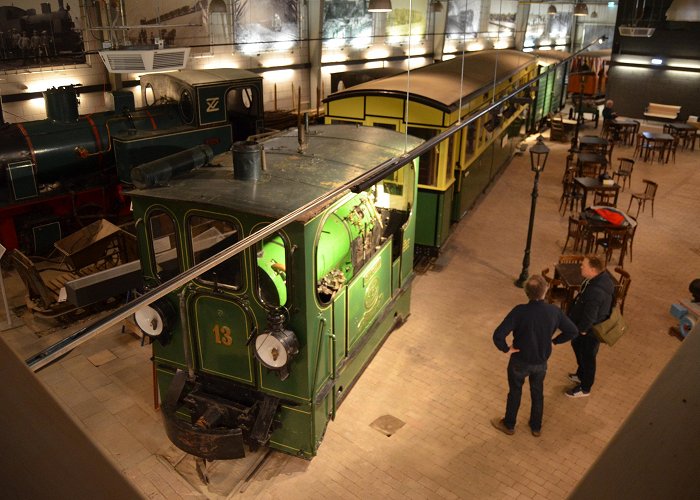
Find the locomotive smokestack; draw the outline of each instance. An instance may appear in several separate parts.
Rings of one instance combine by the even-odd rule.
[[[72,123],[77,121],[79,116],[78,109],[78,100],[75,86],[71,85],[48,89],[42,93],[44,98],[47,118],[55,122],[62,123]]]
[[[233,158],[234,178],[238,180],[247,180],[259,181],[265,168],[264,163],[265,163],[264,150],[262,145],[254,141],[240,141],[233,144],[232,150]]]

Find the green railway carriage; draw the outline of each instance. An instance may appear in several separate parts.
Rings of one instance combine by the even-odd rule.
[[[532,108],[527,116],[526,130],[530,133],[535,133],[545,126],[550,113],[558,113],[565,104],[567,97],[567,78],[570,63],[564,60],[569,59],[570,53],[563,51],[533,51],[533,53],[538,59],[538,75],[546,72],[551,65],[556,65],[555,71],[550,71],[533,86],[534,97]]]
[[[400,74],[363,83],[332,94],[325,99],[326,123],[353,122],[394,129],[427,139],[431,138],[468,116],[487,107],[495,101],[523,85],[538,74],[538,60],[536,56],[513,50],[488,50],[469,54]],[[510,105],[495,113],[485,115],[420,158],[419,177],[417,244],[433,249],[439,249],[448,237],[450,225],[462,217],[509,159],[520,130],[523,105]]]
[[[334,411],[389,332],[409,315],[416,219],[417,167],[415,160],[361,192],[343,192],[312,213],[303,213],[287,226],[136,313],[137,324],[154,339],[153,352],[166,430],[171,440],[183,450],[206,459],[240,458],[245,453],[244,442],[253,448],[264,445],[308,458],[314,456]],[[308,144],[298,144],[296,130],[276,135],[260,144],[237,143],[234,154],[218,155],[205,166],[191,170],[156,187],[131,190],[143,270],[148,286],[155,286],[192,267],[245,237],[390,159],[418,146],[423,140],[385,129],[350,125],[318,125],[308,131]],[[137,172],[138,185],[149,185]]]

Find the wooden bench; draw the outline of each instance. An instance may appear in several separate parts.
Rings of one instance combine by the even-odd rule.
[[[658,104],[660,103],[652,103],[650,102],[645,109],[644,116],[650,118],[659,118],[669,120],[675,120],[677,119],[681,109],[681,106]]]

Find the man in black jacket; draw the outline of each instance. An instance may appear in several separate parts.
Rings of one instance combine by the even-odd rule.
[[[581,290],[573,303],[569,312],[570,319],[576,324],[579,334],[571,343],[575,354],[578,366],[576,373],[569,374],[570,380],[578,385],[565,392],[568,397],[578,398],[588,396],[595,379],[596,367],[596,358],[600,343],[591,330],[593,325],[601,322],[609,317],[612,309],[614,297],[614,284],[612,278],[605,270],[604,260],[595,255],[586,255],[581,264],[581,273],[584,278]]]
[[[576,327],[557,306],[543,302],[548,286],[546,281],[542,276],[534,275],[527,280],[524,287],[529,303],[515,306],[493,333],[493,342],[499,350],[511,355],[508,366],[508,380],[509,388],[505,417],[501,419],[492,419],[492,425],[508,435],[513,435],[522,392],[522,386],[526,377],[529,378],[531,397],[531,411],[529,423],[533,436],[540,437],[543,411],[543,384],[546,373],[548,359],[552,350],[552,344],[561,344],[575,337],[577,333]],[[505,339],[512,331],[513,343],[509,347]],[[558,328],[563,333],[552,339]]]

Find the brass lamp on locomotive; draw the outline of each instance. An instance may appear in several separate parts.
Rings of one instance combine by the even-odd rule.
[[[263,445],[308,458],[314,456],[336,408],[389,332],[409,315],[414,248],[417,166],[411,162],[388,176],[354,192],[343,192],[312,213],[303,213],[285,228],[223,262],[136,314],[138,325],[151,337],[166,429],[171,440],[183,450],[206,459],[225,459],[245,456],[244,442],[253,448]],[[153,286],[171,278],[260,229],[386,161],[420,145],[421,140],[381,128],[335,125],[311,127],[308,143],[297,144],[297,131],[280,134],[260,143],[236,143],[233,154],[217,155],[209,164],[168,181],[167,185],[145,188],[169,176],[166,165],[149,165],[131,174],[141,188],[130,192],[138,231],[142,267],[147,283]]]

